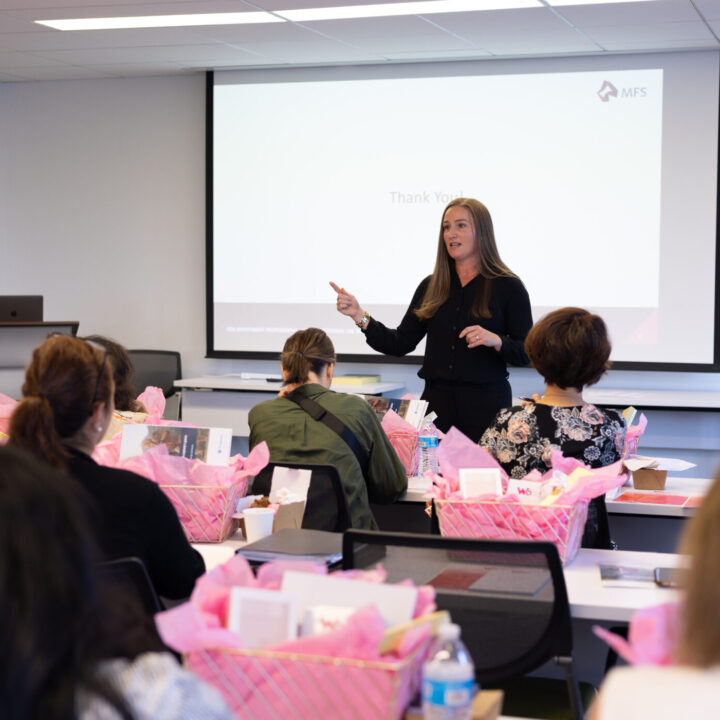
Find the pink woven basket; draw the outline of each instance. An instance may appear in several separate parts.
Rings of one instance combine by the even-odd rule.
[[[560,505],[528,505],[498,501],[436,500],[435,502],[441,535],[453,537],[547,541],[555,543],[563,565],[571,562],[579,548],[587,516],[587,502],[579,502],[572,506]]]
[[[246,477],[230,486],[210,485],[165,485],[160,483],[161,488],[173,503],[189,542],[209,542],[216,543],[224,541],[231,531],[233,523],[232,515],[235,511],[237,500],[247,494],[250,478]]]
[[[427,651],[427,643],[401,661],[366,661],[251,650],[207,650],[189,653],[186,657],[188,667],[220,691],[237,717],[247,720],[388,720],[401,718],[408,704],[419,688],[421,665]]]
[[[410,476],[417,474],[418,462],[417,450],[418,442],[418,438],[417,434],[411,433],[406,433],[392,432],[387,434],[390,441],[405,469],[406,473]]]

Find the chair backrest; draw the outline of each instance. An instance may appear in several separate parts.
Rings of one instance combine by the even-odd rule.
[[[182,377],[180,353],[175,351],[151,350],[129,350],[128,352],[133,365],[136,389],[140,393],[148,386],[153,386],[161,388],[166,398],[174,394],[176,390],[173,385],[173,381]]]
[[[528,673],[548,660],[558,657],[570,658],[572,651],[571,619],[563,572],[556,546],[546,542],[504,541],[452,538],[426,534],[384,533],[349,529],[343,536],[343,569],[353,569],[367,545],[384,545],[387,553],[383,564],[388,573],[388,583],[410,578],[418,585],[430,585],[435,588],[437,608],[448,610],[452,618],[462,629],[462,638],[474,660],[477,679],[482,684],[493,685]]]
[[[349,508],[347,498],[338,469],[334,465],[324,464],[308,464],[284,462],[271,462],[254,478],[252,490],[254,494],[269,495],[274,467],[309,469],[312,473],[306,506],[303,518],[302,527],[306,529],[342,532],[351,527]]]
[[[158,597],[146,568],[141,559],[137,557],[127,557],[99,563],[100,576],[104,580],[126,590],[139,598],[143,608],[150,616],[164,609]]]

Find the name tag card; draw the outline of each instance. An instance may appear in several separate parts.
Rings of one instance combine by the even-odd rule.
[[[549,492],[550,488],[549,484],[542,482],[517,479],[511,479],[508,484],[507,495],[518,495],[520,499],[520,504],[539,504]]]
[[[458,473],[460,491],[465,499],[487,494],[502,495],[502,484],[500,472],[499,468],[459,468]]]
[[[270,590],[246,587],[232,587],[228,612],[228,629],[239,634],[242,638],[244,647],[251,649],[263,649],[297,638],[298,612],[297,598],[290,594]]]

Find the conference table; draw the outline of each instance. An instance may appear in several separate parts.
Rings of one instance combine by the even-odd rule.
[[[635,568],[676,567],[682,563],[681,555],[666,553],[601,550],[581,548],[575,558],[564,569],[564,573],[572,617],[576,619],[620,623],[628,622],[635,611],[649,606],[676,601],[678,594],[676,590],[660,587],[651,582],[601,581],[599,565],[603,564]],[[203,557],[208,571],[229,560],[245,542],[241,534],[236,533],[221,543],[197,543],[192,545]]]

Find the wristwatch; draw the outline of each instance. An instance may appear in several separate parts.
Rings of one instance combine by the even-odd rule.
[[[356,322],[357,327],[364,331],[369,323],[370,319],[370,315],[367,311],[363,311],[363,313],[359,321]]]

